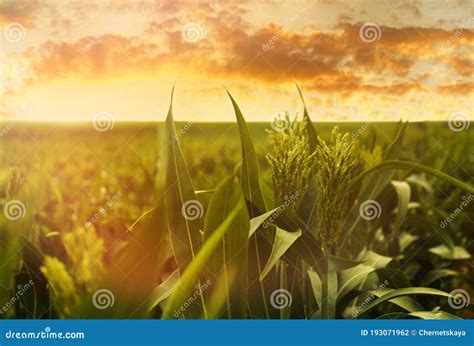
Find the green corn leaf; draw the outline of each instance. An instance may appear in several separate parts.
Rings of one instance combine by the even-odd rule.
[[[321,273],[321,263],[323,256],[323,252],[319,243],[309,230],[306,225],[295,212],[288,208],[282,211],[274,222],[275,224],[284,229],[293,230],[295,231],[301,229],[302,233],[300,237],[293,243],[289,250],[291,252],[297,256],[302,258],[306,263],[312,267],[319,273]]]
[[[261,212],[266,212],[264,198],[260,186],[260,177],[259,166],[254,144],[245,120],[240,109],[231,94],[227,91],[229,97],[232,103],[238,123],[242,149],[242,188],[245,198]],[[251,217],[254,214],[253,211]]]
[[[229,305],[229,300],[228,287],[239,284],[235,282],[235,276],[233,272],[221,271],[218,276],[213,279],[212,287],[207,295],[206,304],[206,314],[201,316],[201,319],[205,318],[210,319],[221,319],[226,317],[226,309]]]
[[[408,288],[403,288],[395,290],[382,296],[367,304],[365,308],[361,309],[359,312],[359,316],[370,310],[374,308],[380,304],[394,298],[400,297],[408,295],[432,295],[444,297],[449,297],[448,293],[435,289],[431,288],[417,287],[412,287]]]
[[[453,260],[463,260],[471,258],[470,254],[464,247],[460,246],[454,246],[454,248],[450,248],[443,244],[429,249],[430,252],[436,255],[446,259]]]
[[[430,271],[429,271],[421,282],[421,285],[427,287],[425,286],[430,286],[433,282],[439,279],[451,276],[456,276],[460,275],[460,273],[456,271],[448,269],[434,269]]]
[[[260,280],[263,280],[270,271],[296,240],[301,236],[301,230],[297,230],[296,232],[289,232],[277,226],[276,227],[275,236],[271,253],[269,258],[265,266],[260,275]]]
[[[344,296],[353,290],[359,288],[365,281],[367,276],[375,270],[372,266],[369,266],[362,264],[352,268],[348,269],[341,272],[340,278],[340,285],[338,293],[338,300],[342,299]]]
[[[338,277],[336,272],[329,272],[327,278],[327,293],[326,295],[328,312],[327,317],[330,319],[335,319],[336,311],[336,306],[338,287]],[[323,291],[323,298],[325,296]],[[324,284],[323,286],[323,290],[324,290]]]
[[[172,274],[155,289],[154,289],[150,298],[148,302],[148,306],[147,311],[149,312],[171,295],[175,288],[176,288],[180,278],[179,270],[175,270]]]
[[[408,211],[408,206],[410,201],[411,191],[410,186],[407,182],[401,181],[392,181],[391,183],[395,189],[398,198],[397,205],[397,211],[394,224],[393,225],[393,230],[398,233],[397,231],[404,221]]]
[[[389,300],[389,302],[394,304],[410,312],[419,311],[421,311],[423,308],[416,300],[411,297],[407,296],[400,296],[402,297],[397,297]],[[395,290],[390,288],[386,287],[383,290],[379,291],[370,291],[370,293],[377,297],[381,297],[384,295],[394,291]]]
[[[302,231],[302,235],[296,240],[290,248],[289,251],[296,256],[301,258],[309,265],[314,268],[319,272],[320,268],[320,263],[323,253],[320,245],[315,236],[311,233],[306,224],[298,215],[298,214],[289,208],[281,208],[278,213],[276,211],[280,208],[277,208],[264,214],[267,220],[274,212],[276,214],[275,219],[271,222],[283,229],[289,230],[294,232],[299,229]],[[252,225],[257,225],[257,217],[254,222],[251,221],[252,226],[251,227],[252,235],[256,228]],[[264,222],[262,219],[258,219],[259,221]]]
[[[275,208],[261,215],[255,217],[250,220],[250,228],[248,237],[250,238],[266,220],[280,208]]]
[[[419,237],[410,233],[404,232],[400,235],[399,244],[400,253],[402,253],[412,244],[417,240],[419,239]]]
[[[316,180],[314,177],[310,182],[307,190],[298,208],[298,213],[304,221],[308,224],[312,224],[315,220],[316,216],[315,214],[317,198],[316,195]],[[318,144],[317,135],[316,131],[312,122],[310,118],[300,87],[296,84],[297,89],[302,102],[304,107],[303,120],[306,124],[307,132],[308,130],[309,147],[311,152],[314,152]]]
[[[305,102],[300,88],[298,84],[296,84],[297,89],[302,102],[304,107],[304,112],[303,119],[306,123],[306,127],[308,132],[309,142],[311,152],[314,152],[318,143],[317,140],[317,134],[313,124],[309,116]]]
[[[198,195],[212,194],[213,193],[217,190],[213,189],[210,189],[208,190],[199,190],[195,191],[195,194]]]
[[[271,187],[263,181],[261,179],[260,184],[266,208],[265,210],[268,210],[273,209],[277,206],[275,206],[273,192]]]
[[[392,264],[395,260],[391,257],[381,255],[373,251],[368,251],[363,255],[364,261],[364,265],[370,266],[371,267],[375,269],[378,269],[387,267]]]
[[[288,266],[284,262],[280,261],[278,266],[277,266],[279,277],[279,285],[280,289],[288,290],[289,289],[288,284],[288,276],[287,278]],[[291,307],[292,309],[291,303],[290,305],[285,307],[282,309],[280,309],[280,319],[289,319],[291,314]]]
[[[231,209],[232,210],[221,224],[212,234],[203,245],[200,250],[184,272],[176,288],[171,296],[170,296],[165,308],[162,318],[169,319],[173,317],[175,312],[179,310],[192,295],[196,285],[197,285],[206,265],[213,259],[225,235],[232,230],[232,226],[237,218],[241,218],[245,216],[246,208],[245,204],[241,201]]]
[[[310,268],[307,273],[310,281],[312,291],[315,299],[319,307],[321,307],[322,293],[322,285],[321,280],[318,274],[314,269]]]
[[[437,178],[448,182],[470,193],[474,193],[474,187],[438,170],[416,163],[406,161],[398,160],[389,160],[381,163],[367,170],[362,173],[357,177],[351,180],[348,188],[350,189],[356,186],[367,176],[373,173],[378,172],[389,170],[399,169],[404,170],[411,170],[421,172],[428,174]]]
[[[225,273],[223,279],[226,283],[227,303],[227,314],[229,318],[245,318],[247,302],[247,291],[241,287],[247,287],[248,277],[247,267],[248,259],[248,245],[249,223],[247,210],[243,210],[231,225],[231,231],[224,236],[222,244],[218,247],[213,261],[206,266],[211,272],[210,281],[222,271]],[[245,205],[243,195],[240,186],[233,175],[220,183],[210,201],[206,216],[204,230],[204,241],[210,238],[213,233],[226,218],[232,210],[235,205]],[[228,275],[232,275],[232,282],[236,282],[238,285],[232,285]]]
[[[329,267],[328,268],[329,272],[339,272],[343,270],[351,268],[360,265],[364,261],[360,261],[343,258],[331,255],[329,255],[328,258],[329,263]]]
[[[163,188],[165,192],[165,198],[167,221],[171,243],[177,266],[182,271],[198,251],[201,241],[200,231],[202,228],[202,222],[200,217],[203,212],[202,206],[197,200],[192,183],[184,157],[178,142],[173,116],[172,108],[174,87],[173,88],[170,105],[167,117],[165,122],[162,164],[165,174],[165,184]]]

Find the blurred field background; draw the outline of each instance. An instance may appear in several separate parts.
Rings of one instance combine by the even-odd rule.
[[[158,159],[160,155],[162,123],[116,123],[112,129],[104,132],[98,132],[88,123],[73,124],[15,123],[11,131],[1,138],[0,167],[17,167],[23,174],[27,188],[23,188],[27,207],[36,217],[34,226],[70,231],[77,223],[83,224],[104,205],[105,198],[120,191],[123,197],[118,200],[120,207],[113,207],[113,220],[108,220],[110,228],[114,233],[130,226],[154,199],[153,192],[154,177],[159,175]],[[181,146],[188,164],[190,174],[197,190],[211,189],[228,174],[233,171],[241,156],[238,128],[236,123],[191,123],[177,122],[176,127]],[[474,169],[474,129],[457,132],[450,131],[446,122],[420,122],[409,124],[405,140],[402,159],[422,163],[445,172],[463,181],[473,183]],[[336,125],[370,147],[386,143],[391,137],[396,125],[392,122],[364,123],[314,123],[318,135],[325,139],[329,137],[331,129]],[[270,181],[271,172],[265,158],[271,147],[271,140],[265,130],[270,128],[270,123],[250,123],[250,130],[254,139],[264,180]],[[450,195],[449,189],[444,189],[442,184],[437,184],[432,197],[444,202]],[[62,213],[61,226],[53,224],[57,213]],[[101,224],[108,223],[101,219]]]

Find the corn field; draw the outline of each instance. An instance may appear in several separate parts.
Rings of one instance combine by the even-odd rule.
[[[301,101],[302,116],[279,113],[270,124],[247,123],[237,101],[228,93],[237,121],[232,124],[175,123],[173,117],[173,92],[164,124],[117,124],[111,131],[94,133],[77,125],[19,124],[1,139],[0,201],[3,212],[0,216],[0,319],[86,318],[191,319],[456,319],[474,317],[470,299],[474,290],[474,223],[474,130],[451,131],[446,123],[353,123],[327,124],[318,122],[317,109],[311,116],[299,87],[294,93]]]

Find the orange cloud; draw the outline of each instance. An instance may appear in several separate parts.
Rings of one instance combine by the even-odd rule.
[[[399,92],[403,90],[422,90],[421,81],[413,82],[408,76],[414,65],[420,60],[416,50],[409,50],[406,46],[415,46],[432,54],[436,51],[435,45],[446,40],[452,33],[442,30],[427,28],[392,28],[382,27],[382,37],[372,45],[362,41],[359,36],[359,26],[347,24],[342,32],[324,33],[320,32],[302,33],[288,30],[272,23],[252,32],[237,26],[230,26],[214,16],[205,21],[208,32],[199,42],[187,42],[183,40],[181,30],[184,24],[177,18],[172,18],[160,23],[151,21],[145,30],[147,37],[127,37],[120,35],[87,36],[73,43],[49,41],[38,48],[30,48],[24,56],[32,62],[32,68],[39,81],[54,78],[77,78],[112,77],[130,73],[145,73],[171,67],[188,70],[196,74],[209,75],[223,79],[249,79],[267,83],[286,83],[293,80],[306,81],[313,87],[323,92]],[[471,61],[460,58],[444,59],[462,77],[469,76]],[[379,81],[375,84],[367,80],[369,74],[374,74]],[[153,40],[154,35],[161,35],[161,41]],[[464,38],[473,34],[469,31],[465,31]],[[463,88],[455,88],[461,92]]]
[[[215,88],[223,84],[237,86],[247,98],[256,97],[252,91],[258,88],[282,96],[281,88],[287,88],[290,82],[297,81],[312,94],[307,99],[331,103],[331,97],[360,97],[366,104],[372,98],[390,98],[403,96],[409,103],[408,95],[426,93],[462,96],[465,101],[472,93],[471,73],[474,31],[465,27],[467,22],[453,6],[450,11],[455,14],[440,25],[435,17],[432,21],[419,5],[410,6],[404,1],[396,1],[398,5],[388,6],[389,14],[382,13],[386,7],[368,6],[354,6],[346,1],[307,2],[307,6],[290,7],[292,12],[288,13],[289,4],[268,2],[200,1],[196,2],[178,1],[114,1],[61,3],[52,1],[40,6],[40,2],[33,2],[34,6],[11,2],[0,6],[0,23],[19,21],[27,27],[28,45],[21,49],[16,46],[8,46],[7,64],[20,62],[28,64],[27,83],[13,83],[15,90],[2,89],[0,93],[4,98],[21,97],[21,92],[43,87],[43,92],[54,82],[70,81],[77,84],[91,85],[116,79],[132,80],[151,75],[164,82],[183,76],[200,84],[188,87],[201,95],[216,94]],[[380,21],[374,40],[361,37],[361,31],[366,19],[373,17]],[[328,21],[321,24],[313,18],[321,8],[328,10]],[[196,39],[186,39],[183,29],[192,24]],[[94,13],[100,17],[102,27],[108,28],[106,33],[101,32]]]

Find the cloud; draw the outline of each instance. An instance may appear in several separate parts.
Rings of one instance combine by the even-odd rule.
[[[438,91],[442,93],[446,93],[458,95],[460,94],[463,95],[473,94],[472,93],[474,89],[474,83],[472,82],[467,82],[465,83],[455,83],[447,85],[441,85],[438,87]]]
[[[445,91],[450,94],[470,94],[468,79],[471,75],[472,60],[466,52],[472,51],[473,31],[462,27],[448,30],[433,27],[409,26],[395,27],[380,25],[380,38],[371,44],[360,38],[361,22],[353,22],[350,16],[340,16],[337,26],[326,31],[301,29],[298,25],[305,11],[294,12],[278,24],[266,21],[260,23],[249,19],[249,10],[246,4],[198,2],[192,4],[176,1],[115,1],[96,4],[96,9],[141,14],[147,19],[141,35],[112,34],[88,35],[75,40],[61,41],[52,39],[27,49],[21,58],[30,62],[33,83],[46,83],[55,79],[104,79],[136,74],[187,73],[206,79],[225,82],[238,81],[273,86],[298,81],[310,90],[321,93],[351,95],[355,93],[398,95],[433,90]],[[36,17],[32,7],[11,5],[0,7],[1,18],[24,20],[33,23]],[[54,7],[49,9],[48,28],[58,30],[75,24],[72,18]],[[182,36],[183,27],[190,23],[197,24],[202,31],[202,39],[195,42],[186,42]],[[440,63],[452,70],[453,74],[433,82],[429,72],[419,73],[419,65],[424,65],[425,71],[437,70]],[[80,18],[86,18],[85,6],[75,4],[68,8]],[[157,11],[162,15],[153,19],[147,15]]]

